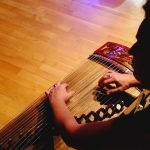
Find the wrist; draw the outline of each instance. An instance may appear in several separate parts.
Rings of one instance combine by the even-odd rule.
[[[61,99],[59,98],[55,98],[50,100],[50,104],[52,105],[55,104],[53,105],[64,104],[65,103],[65,99],[64,101],[61,97]]]
[[[137,80],[134,76],[135,75],[131,75],[129,85],[131,86],[129,87],[136,86],[140,85],[140,81]]]

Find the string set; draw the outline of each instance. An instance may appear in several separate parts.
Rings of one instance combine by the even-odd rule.
[[[114,67],[113,64],[109,66],[108,69],[111,68],[116,71],[119,72],[120,72],[119,67],[118,69],[115,65]],[[103,103],[103,105],[105,105],[110,101],[114,100],[113,97],[110,97],[108,100]],[[117,99],[116,97],[116,101],[117,100],[114,104],[114,105],[119,104],[117,103],[121,101],[119,100],[123,99],[121,97],[118,101]],[[109,113],[105,112],[104,117],[105,115],[107,119],[108,116],[107,114]],[[97,59],[93,60],[97,62],[98,61],[99,63],[99,60],[95,60]],[[102,99],[105,95],[102,95],[101,98]],[[114,109],[112,113],[116,110]],[[106,70],[105,74],[107,72]],[[104,61],[103,59],[102,61]],[[102,63],[102,62],[101,61],[101,63]],[[84,101],[84,100],[83,99],[83,101]]]
[[[35,133],[37,136],[37,137],[33,135],[34,136],[34,140],[29,144],[34,144],[39,138],[47,132],[48,131],[44,128],[48,128],[46,127],[49,126],[49,123],[48,123],[46,114],[47,112],[48,103],[45,103],[46,99],[46,95],[42,96],[42,100],[37,102],[37,101],[34,102],[31,108],[30,106],[24,113],[24,114],[27,118],[25,124],[21,114],[17,119],[19,120],[19,121],[17,126],[14,126],[13,130],[10,128],[1,138],[1,145],[7,145],[11,135],[14,137],[18,135],[18,139],[19,137],[19,132],[23,134],[23,132],[28,132],[33,133],[36,129],[37,128],[41,128]],[[112,69],[116,71],[121,72],[121,71],[118,67],[113,64],[111,64],[108,62],[93,55],[91,57],[90,55],[90,60],[95,61],[93,62],[99,63],[106,67],[102,70],[98,70],[98,68],[94,67],[92,63],[89,60],[86,62],[76,71],[67,76],[63,81],[65,84],[65,82],[69,84],[70,88],[70,90],[75,89],[75,93],[73,97],[78,96],[79,99],[82,99],[83,104],[81,102],[80,105],[83,105],[87,96],[88,98],[88,92],[86,97],[86,94],[85,97],[80,97],[80,94],[83,89],[88,86],[94,81],[99,78],[100,79],[106,72],[107,74],[108,69]],[[14,146],[12,140],[12,144],[13,146],[9,148],[11,149],[20,149],[20,147],[24,147],[28,145],[30,141],[25,143],[25,141],[28,141],[28,137],[21,140],[20,139],[21,143],[17,142],[14,141]],[[30,125],[30,121],[32,120],[38,120],[39,122],[32,127],[27,131],[23,131],[25,127],[26,128]],[[69,109],[77,107],[77,101],[74,105],[74,103],[68,104]],[[37,113],[37,110],[39,112],[41,113]],[[39,121],[39,120],[39,118],[42,120]],[[83,75],[84,77],[84,78],[82,77]],[[79,82],[80,80],[81,82],[81,83]],[[111,99],[112,98],[108,99],[111,100]],[[118,102],[120,100],[119,98]],[[107,102],[103,103],[106,104],[106,103]]]

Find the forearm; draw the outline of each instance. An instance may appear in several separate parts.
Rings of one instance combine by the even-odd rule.
[[[69,133],[73,132],[73,131],[78,125],[78,124],[75,119],[71,113],[68,109],[66,105],[63,101],[59,101],[55,100],[55,101],[51,103],[51,106],[55,120],[58,126],[61,130],[65,130],[67,132],[71,132]]]
[[[101,122],[89,123],[82,124],[78,124],[72,114],[69,110],[64,102],[60,101],[57,101],[57,100],[53,102],[52,101],[51,106],[54,116],[56,122],[59,127],[64,129],[68,132],[73,133],[75,131],[80,130],[78,129],[86,130],[86,128],[83,128],[81,127],[90,127],[92,132],[91,133],[94,134],[95,134],[94,132],[94,127],[95,129],[96,131],[95,132],[100,131],[102,133],[105,128],[109,129],[111,127],[110,125],[112,121],[111,120],[106,122],[105,124],[105,121]],[[99,126],[100,127],[96,128],[95,127]],[[89,130],[88,134],[90,134],[90,132]],[[86,133],[87,132],[83,133],[86,134]]]
[[[115,119],[112,119],[108,121],[98,122],[89,123],[83,124],[78,124],[64,102],[57,101],[53,101],[55,102],[51,103],[52,110],[54,114],[55,120],[60,130],[62,136],[67,143],[71,141],[73,143],[78,141],[78,144],[87,141],[92,140],[92,138],[96,138],[97,136],[101,137],[107,133],[108,133],[111,131],[113,124],[113,123]]]
[[[81,136],[76,135],[76,131],[80,128],[80,124],[77,123],[75,119],[71,113],[68,109],[65,103],[61,101],[62,102],[56,101],[52,103],[51,102],[51,106],[55,120],[56,124],[61,135],[66,144],[72,147],[77,148],[78,148],[79,144],[81,147],[82,143],[81,145],[78,141],[81,141],[81,143],[83,142],[79,139],[80,137]]]

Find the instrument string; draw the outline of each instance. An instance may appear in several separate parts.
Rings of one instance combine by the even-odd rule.
[[[122,98],[118,100],[117,99],[113,99],[113,97],[111,97],[105,101],[103,105],[104,105],[109,102],[110,100],[111,102],[116,101],[114,104],[115,105],[118,104],[118,102],[120,102]],[[107,112],[106,113],[104,113],[105,116],[108,117],[109,114]],[[111,112],[114,113],[116,111],[117,108],[114,108],[114,110]],[[105,95],[102,95],[101,98],[104,97]],[[117,72],[117,69],[116,69]],[[84,100],[83,101],[84,102]],[[113,101],[112,100],[113,100]],[[116,100],[117,100],[117,101]]]
[[[75,77],[78,75],[78,78],[80,78],[80,74],[78,75],[78,72],[74,72],[74,74],[71,74],[71,76],[69,77],[67,76],[67,78],[66,79],[64,79],[64,82],[65,80],[70,79],[72,83],[74,80],[71,80],[72,79],[72,76]],[[93,58],[93,59],[95,62],[99,62],[99,59],[98,58]],[[104,61],[101,61],[101,62],[103,65],[107,65],[107,62]],[[32,119],[32,117],[35,117],[34,115],[31,115],[31,117],[27,119],[29,120]],[[107,72],[107,70],[100,74],[102,75]],[[45,110],[44,110],[45,108],[43,108],[41,107],[41,110],[44,112]],[[91,82],[96,79],[94,77],[92,81],[91,78],[90,79]],[[77,93],[79,93],[79,91],[81,91],[82,88],[83,88],[84,86],[81,88],[80,90],[79,89]],[[108,67],[108,69],[113,66],[111,65]],[[83,76],[86,73],[86,69],[85,72],[83,73]],[[89,72],[91,70],[91,68],[88,69]],[[96,78],[100,75],[98,74],[98,76],[96,76]],[[86,81],[83,83],[83,86]],[[115,68],[117,68],[116,66]],[[92,65],[93,68],[93,65]],[[87,65],[86,66],[87,67]],[[101,72],[99,71],[99,72]],[[35,104],[37,104],[35,103]],[[33,112],[32,113],[33,114]],[[84,67],[83,67],[84,68]],[[82,70],[83,71],[83,70]],[[92,71],[91,71],[92,72]],[[87,73],[88,74],[88,73]],[[71,78],[70,78],[71,77]],[[69,80],[68,80],[69,81]],[[78,81],[78,80],[77,80]],[[77,88],[78,89],[78,88]]]
[[[26,146],[28,144],[27,142],[25,144],[24,143],[25,141],[27,141],[27,138],[26,139],[24,139],[24,141],[22,141],[17,147],[14,147],[16,149],[20,148],[23,145],[23,146]],[[34,141],[35,141],[40,138],[41,135],[38,136]],[[41,126],[41,124],[43,124],[43,121],[41,122],[41,124],[38,125]],[[45,130],[43,131],[44,134]],[[32,131],[33,128],[30,131]],[[40,132],[39,130],[38,132]],[[35,134],[37,134],[36,132]],[[31,142],[34,143],[34,142]],[[110,98],[111,99],[111,98]],[[108,101],[109,101],[109,100]],[[41,131],[42,131],[42,130]],[[24,144],[24,145],[23,144]]]
[[[95,75],[94,73],[94,77],[95,77],[94,79],[92,74],[92,76],[87,78],[89,80],[85,80],[84,83],[82,80],[82,84],[78,87],[80,88],[76,88],[75,95],[79,94],[82,90],[84,90],[85,86],[86,87],[96,79],[101,76],[100,75],[99,72],[98,75]],[[81,99],[81,97],[77,98],[80,99]],[[97,69],[96,72],[98,72],[98,71]],[[82,85],[83,83],[83,87]],[[81,96],[82,96],[83,95],[81,95]],[[73,105],[74,105],[74,104],[73,103]],[[79,95],[79,96],[80,96],[80,95]]]
[[[10,128],[9,132],[5,132],[9,134],[4,134],[3,138],[2,138],[4,142],[1,143],[6,143],[8,141],[4,141],[6,137],[7,140],[7,138],[10,139],[8,138],[12,133],[11,132],[12,130]],[[33,120],[33,116],[35,119],[35,116],[36,110],[32,111],[31,115],[32,114],[27,120],[28,121],[29,119],[29,122],[32,118]],[[22,124],[23,119],[20,123],[19,121],[19,124]],[[36,102],[32,105],[32,106],[36,105]],[[14,130],[17,131],[18,131],[18,127],[17,129]],[[18,134],[18,132],[14,132],[17,134]],[[31,108],[28,109],[28,110],[29,111]],[[17,117],[20,118],[22,116]],[[23,128],[22,125],[21,127]],[[42,110],[41,109],[41,111],[42,111]],[[26,112],[26,111],[25,110],[25,112]],[[35,112],[35,113],[34,114],[34,112]],[[27,121],[27,123],[28,123],[28,122]],[[17,126],[16,125],[16,127],[17,127]],[[21,129],[20,128],[20,130],[21,130]],[[4,139],[4,137],[5,137],[5,138]]]
[[[84,96],[81,98],[81,97],[77,99],[82,99]],[[98,73],[98,78],[100,76]],[[73,106],[76,107],[76,105]],[[103,74],[103,73],[102,72],[102,74]],[[97,78],[97,77],[96,76],[96,78]],[[94,79],[95,81],[95,78]],[[92,82],[93,82],[93,81],[92,80]],[[85,85],[85,84],[84,83],[84,85]]]
[[[101,74],[104,75],[105,72],[107,72],[107,70],[101,73],[101,74],[98,74],[98,77],[101,77]],[[113,66],[111,65],[108,67],[108,69]],[[95,73],[94,73],[94,76],[92,75],[92,77],[95,77]],[[83,85],[88,86],[86,84],[83,84]],[[88,78],[88,81],[90,78]],[[94,78],[94,80],[96,79]],[[115,67],[114,68],[115,69]],[[104,63],[103,63],[104,64]],[[96,77],[97,77],[97,76]]]
[[[41,103],[35,107],[37,108],[32,111],[32,115],[30,117],[26,118],[26,122],[24,122],[24,120],[25,118],[20,121],[18,126],[14,126],[13,131],[15,131],[13,134],[13,136],[17,135],[19,130],[20,132],[20,133],[24,131],[22,130],[23,128],[28,126],[32,123],[31,120],[33,121],[34,120],[38,120],[39,117],[43,118],[43,116],[46,116],[44,114],[46,110],[45,107],[45,103]],[[3,144],[7,143],[9,141],[6,139],[11,139],[10,135],[12,135],[12,128],[11,130],[10,128],[8,133],[3,135],[1,140]],[[37,115],[37,111],[42,113],[39,114],[41,115]]]
[[[46,132],[46,130],[42,130],[37,132],[36,134],[38,135],[40,133],[40,135],[36,137],[35,140],[31,143],[34,144],[36,140],[37,141],[42,135],[44,135],[45,132]],[[16,147],[15,149],[19,148],[22,145],[22,143],[24,143],[23,141],[18,147]],[[27,143],[24,145],[25,146],[29,144]],[[119,100],[116,102],[117,105],[117,102],[121,101]],[[45,128],[48,124],[45,125]],[[24,141],[26,141],[27,139],[25,140]],[[115,111],[114,109],[113,111]],[[111,98],[110,98],[111,99]],[[108,101],[109,101],[109,100]],[[113,113],[113,112],[112,112]],[[107,117],[107,116],[106,117]],[[41,132],[41,133],[40,132]]]
[[[105,61],[101,61],[101,63],[105,64],[103,62]],[[104,74],[104,72],[100,74]],[[96,59],[99,59],[97,58],[95,59],[96,62]],[[80,76],[82,78],[82,76]],[[77,81],[79,81],[79,79]],[[92,72],[90,71],[90,72]],[[93,74],[92,75],[93,76]],[[93,59],[94,60],[94,59]],[[111,66],[110,66],[111,67]],[[90,70],[90,69],[89,69]],[[88,71],[89,72],[89,71]],[[84,76],[85,76],[85,75]],[[74,80],[73,81],[74,81]],[[82,82],[83,82],[83,81]]]
[[[119,100],[115,99],[117,100],[114,104],[115,106],[121,102],[121,101],[125,102],[123,101],[128,101],[129,99],[128,100],[126,99],[120,98]],[[113,111],[112,109],[112,114],[117,110],[116,106]],[[109,114],[106,112],[105,115],[107,114],[107,116],[106,116],[107,118]],[[124,107],[126,106],[121,106]],[[121,105],[121,104],[120,103],[120,105]],[[122,109],[123,111],[123,108]],[[124,108],[124,110],[125,110],[125,109]]]
[[[92,66],[93,67],[94,64],[89,63],[89,61],[87,62],[89,64],[85,65],[85,68],[83,67],[85,69],[81,70],[82,72],[80,72],[80,74],[78,72],[79,69],[75,72],[72,74],[79,75],[79,77],[81,77],[82,78],[82,74],[85,76],[85,71],[87,71],[88,73],[92,71],[90,70],[91,68],[89,68],[89,70],[86,70],[87,66]],[[70,76],[67,76],[64,80],[64,82],[69,82],[69,79],[71,80],[72,78],[70,78]],[[93,60],[95,60],[95,61],[98,60],[98,58],[93,57],[94,59]],[[74,78],[74,76],[71,74],[71,77],[73,77]],[[71,85],[71,82],[70,82],[70,85]],[[91,59],[92,60],[92,59]],[[93,69],[93,68],[92,68]]]
[[[115,65],[113,68],[114,70],[119,72],[121,70],[119,69],[118,69]],[[121,99],[117,101],[116,104],[121,100]],[[121,71],[124,72],[125,74],[125,71]],[[114,111],[115,111],[115,110],[114,109]]]
[[[90,81],[89,78],[85,78],[83,81],[83,78],[81,77],[82,80],[82,83],[84,83],[83,85],[86,86],[85,82],[87,83],[87,79],[88,79],[88,81]],[[105,73],[105,71],[100,73],[99,76],[101,76],[101,73],[103,75]],[[94,74],[95,75],[96,72],[99,71],[100,72],[99,70],[96,70]],[[90,73],[86,75],[91,75]],[[92,73],[92,76],[91,77],[93,77],[93,73]],[[87,72],[91,72],[91,71],[87,71]],[[79,88],[77,88],[80,91]],[[79,93],[79,92],[76,92],[76,93]],[[84,75],[84,77],[86,76]],[[79,81],[78,79],[77,81]],[[93,70],[92,71],[93,72]],[[84,81],[85,80],[85,82]],[[80,84],[80,82],[79,83]],[[79,87],[79,86],[77,85]],[[80,86],[81,87],[81,85]],[[95,60],[96,61],[96,60]],[[104,63],[103,64],[104,64]],[[96,68],[97,69],[97,68]],[[98,69],[99,69],[99,68]],[[90,70],[90,69],[89,69]],[[94,76],[95,77],[95,76]],[[94,78],[95,79],[95,78]]]
[[[80,90],[79,90],[80,92],[82,91]],[[103,73],[102,72],[102,74],[103,74]],[[95,78],[94,79],[95,81]],[[79,81],[79,80],[78,79],[78,81]],[[83,83],[83,85],[84,85],[84,84]]]
[[[121,100],[121,99],[117,101],[116,104]],[[108,101],[111,99],[112,99],[111,97]],[[113,111],[115,111],[114,109]],[[106,100],[106,102],[107,102],[107,101]]]
[[[113,101],[116,101],[115,103],[112,104],[117,105],[118,103],[121,102],[121,100],[125,101],[126,99],[123,99],[122,97],[118,100],[118,98],[115,98],[114,100],[113,97],[110,97],[110,99],[109,99],[104,103],[104,105],[110,101],[112,101],[113,98]],[[117,108],[115,107],[114,110],[112,110],[112,115],[116,111]],[[106,112],[104,113],[105,116],[107,118],[109,114],[108,114],[108,112]],[[118,68],[117,69],[114,69],[115,71],[119,71]],[[104,95],[103,95],[104,96]],[[117,101],[116,100],[117,100]]]
[[[121,99],[118,100],[117,99],[114,99],[116,102],[114,105],[115,105],[122,100]],[[112,99],[112,97],[109,98],[105,103],[107,103],[110,99]],[[115,110],[116,108],[112,111],[112,115],[116,110]],[[105,116],[108,117],[109,114],[107,113],[107,114],[104,114]],[[39,137],[36,138],[39,139],[40,136],[40,134]],[[116,100],[117,100],[117,101]],[[83,110],[84,111],[84,110]],[[44,131],[43,132],[44,132]],[[36,140],[35,141],[36,141]],[[34,142],[33,143],[34,143]]]
[[[49,125],[47,123],[47,118],[45,117],[44,116],[43,120],[41,120],[31,128],[29,129],[27,134],[30,133],[32,133],[36,127],[37,129],[38,130],[34,133],[35,135],[32,134],[31,136],[34,136],[30,138],[36,139],[35,136],[37,134],[43,130],[46,130],[43,128],[47,126],[45,125]],[[24,138],[23,136],[22,139],[19,140],[22,142],[18,142],[11,148],[14,149],[19,149],[21,146],[24,147],[28,144],[29,140],[28,142],[29,137],[27,136]],[[26,143],[24,142],[27,141]]]
[[[102,106],[101,108],[103,108],[106,104],[106,109],[107,107],[106,103],[107,104],[110,100],[111,102],[114,106],[116,106],[118,104],[121,102],[122,98],[121,97],[118,101],[118,98],[108,97],[110,98],[106,97],[105,100],[105,101]],[[104,114],[105,118],[102,119],[104,119],[108,117],[109,117],[109,116],[108,112],[105,112]],[[112,114],[118,109],[116,107],[113,108],[115,109],[112,109]],[[102,95],[101,98],[105,96],[107,95]],[[85,102],[84,99],[83,102]],[[85,105],[83,104],[82,104],[83,106]],[[82,111],[84,111],[83,109]],[[85,97],[85,99],[86,99],[86,98]],[[117,100],[117,101],[116,102],[116,100]],[[114,103],[113,104],[113,102],[114,102]],[[82,106],[81,105],[81,107],[82,107]],[[100,108],[99,107],[99,109],[100,109]]]
[[[31,117],[27,120],[33,119],[32,118],[34,114],[32,111],[32,114],[31,112],[32,116],[29,116]],[[8,136],[11,135],[11,128],[9,133],[8,131],[9,134],[7,134]],[[18,123],[21,124],[21,122]],[[17,128],[16,130],[18,130]],[[17,133],[16,131],[15,133]],[[4,140],[4,138],[2,139]],[[6,142],[2,142],[4,143]],[[42,111],[42,110],[41,109],[41,111]],[[34,115],[34,117],[35,117],[35,116]],[[21,129],[20,128],[20,130],[21,130]],[[14,131],[14,130],[13,129],[13,131]]]

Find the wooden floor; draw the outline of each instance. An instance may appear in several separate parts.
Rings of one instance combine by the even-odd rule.
[[[135,41],[136,32],[140,23],[143,18],[144,14],[141,6],[144,2],[144,0],[68,0],[24,0],[26,1],[18,0],[0,0],[0,129],[2,128],[19,114],[47,89],[56,82],[62,80],[73,68],[78,66],[82,62],[96,49],[108,41],[116,42],[130,47]]]

